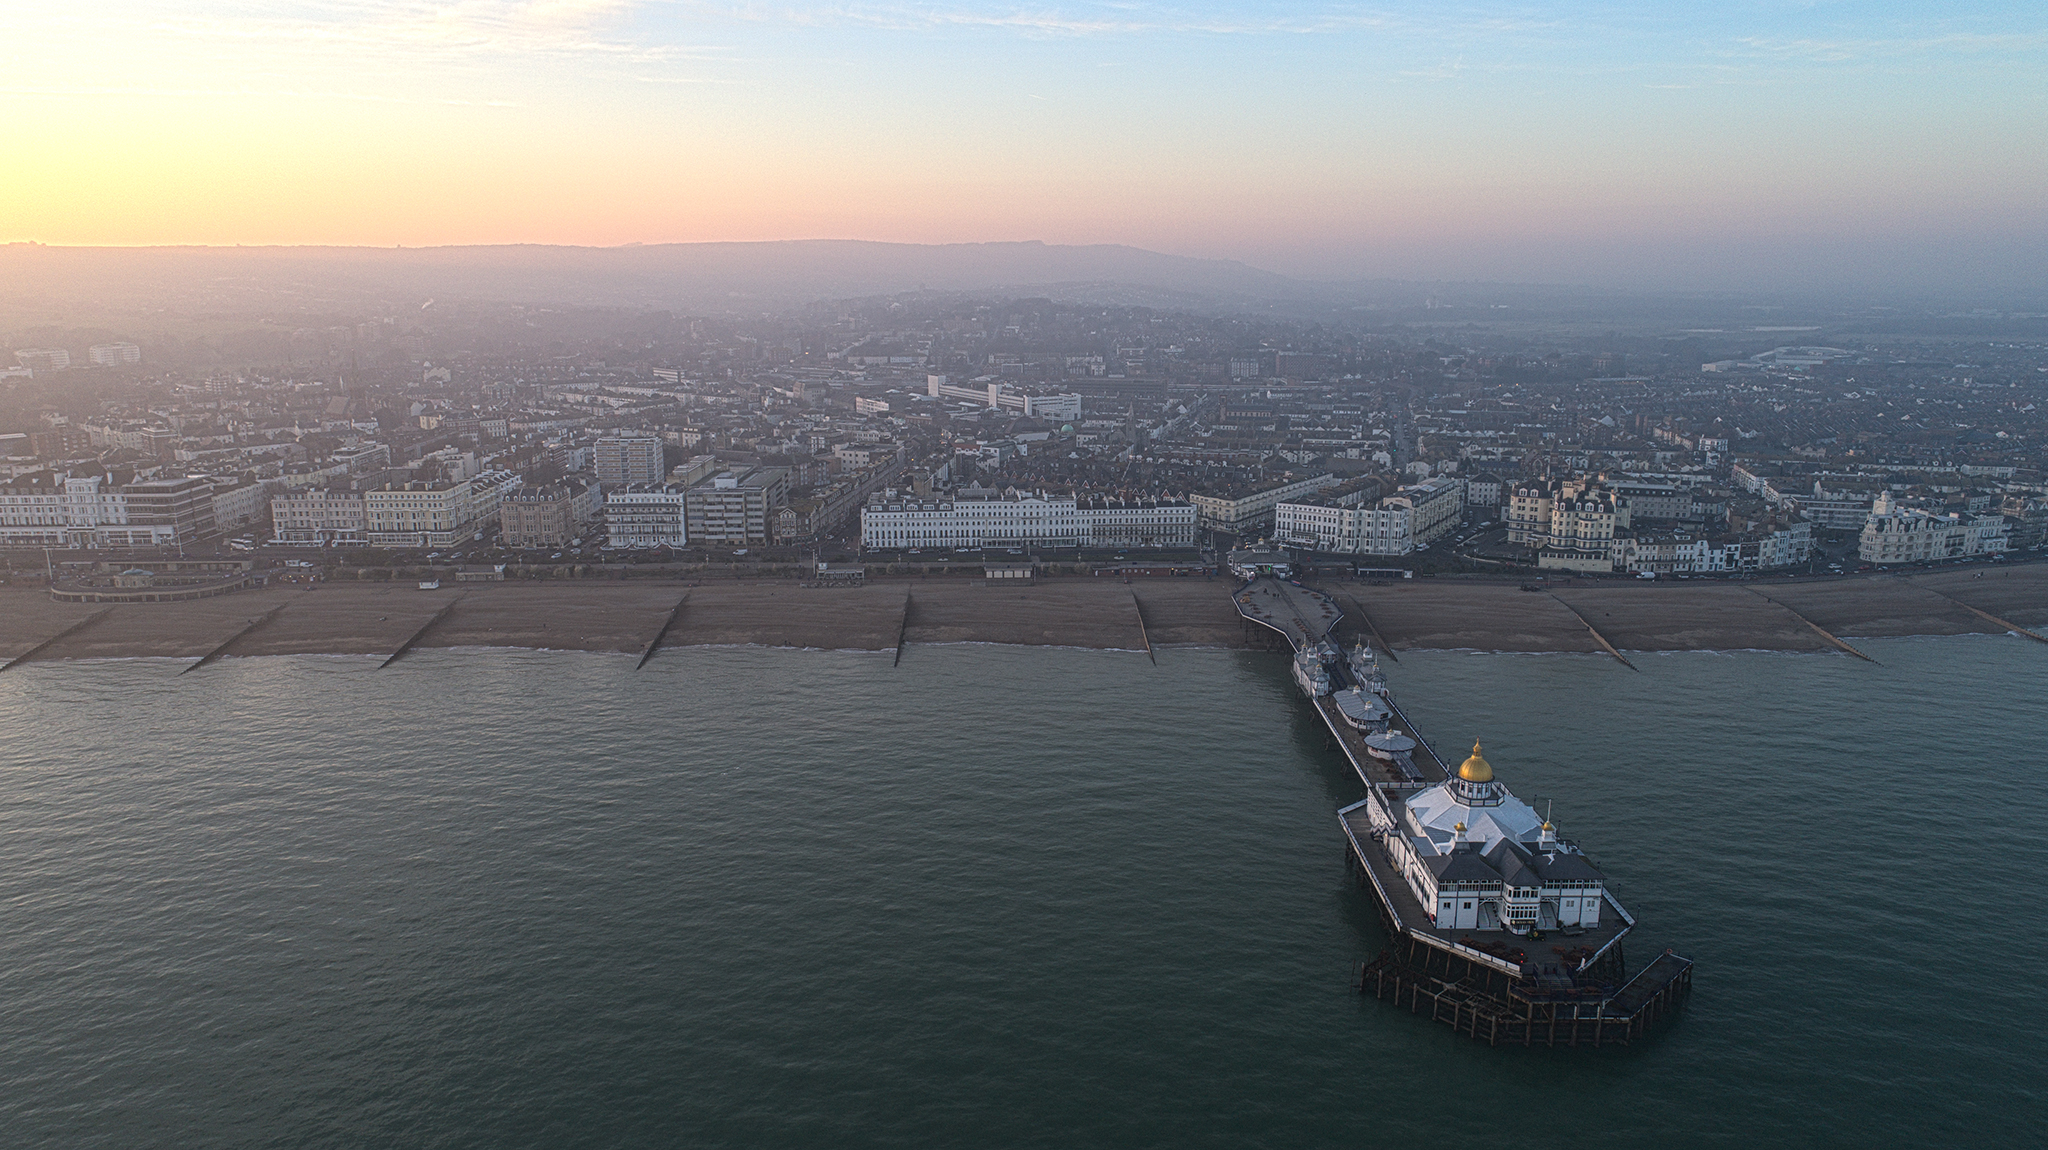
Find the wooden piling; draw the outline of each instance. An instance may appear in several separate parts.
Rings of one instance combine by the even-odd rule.
[[[460,594],[444,605],[380,664],[378,669],[386,668],[396,662],[422,640],[431,630],[448,616],[462,599]]]
[[[27,662],[64,639],[84,630],[113,612],[115,607],[105,607],[79,620],[23,653],[0,666],[1,672]]]
[[[643,668],[654,655],[665,637],[678,619],[688,598],[687,590],[667,615],[662,625],[648,643],[636,665],[635,670]]]
[[[198,669],[222,657],[237,641],[266,624],[287,606],[289,602],[278,605],[249,623],[226,640],[180,671],[181,675]]]

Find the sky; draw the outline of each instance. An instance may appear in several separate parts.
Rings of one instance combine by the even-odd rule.
[[[1176,254],[1230,258],[1291,275],[1717,286],[1896,279],[2048,284],[2048,4],[1975,2],[1461,3],[701,3],[622,0],[378,0],[278,3],[11,0],[0,18],[0,240],[65,244],[590,244],[815,238],[1128,244]]]

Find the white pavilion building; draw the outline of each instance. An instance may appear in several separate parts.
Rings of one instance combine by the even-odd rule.
[[[1524,935],[1528,930],[1598,925],[1602,911],[1604,876],[1572,845],[1557,838],[1554,828],[1498,781],[1477,742],[1453,778],[1394,803],[1396,826],[1385,828],[1387,854],[1438,929],[1505,930]]]

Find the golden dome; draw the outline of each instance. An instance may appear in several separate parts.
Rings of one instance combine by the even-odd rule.
[[[1460,765],[1457,776],[1465,781],[1477,783],[1489,782],[1493,780],[1493,771],[1489,763],[1482,757],[1480,744],[1475,740],[1471,756]]]

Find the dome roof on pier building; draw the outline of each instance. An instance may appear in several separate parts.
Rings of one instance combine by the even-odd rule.
[[[1480,743],[1475,740],[1471,755],[1460,766],[1457,773],[1459,778],[1469,782],[1480,783],[1491,782],[1494,777],[1492,767],[1482,756]]]

